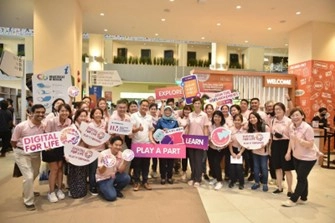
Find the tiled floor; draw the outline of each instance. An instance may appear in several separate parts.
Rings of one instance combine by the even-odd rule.
[[[165,185],[153,184],[154,191],[140,191],[135,193],[129,188],[125,191],[126,198],[115,202],[110,203],[89,195],[82,199],[76,200],[69,198],[55,204],[50,204],[46,199],[47,185],[35,185],[42,193],[37,202],[38,211],[30,212],[26,211],[22,204],[22,198],[18,195],[22,194],[21,185],[22,178],[16,179],[11,178],[13,163],[13,153],[4,158],[0,158],[0,222],[60,222],[64,223],[73,222],[122,222],[157,222],[162,223],[166,222],[201,223],[209,222],[213,223],[230,222],[242,223],[247,222],[264,222],[268,223],[285,222],[314,222],[331,223],[335,222],[335,171],[315,166],[310,175],[309,180],[310,195],[308,204],[289,208],[282,207],[281,202],[287,199],[285,193],[275,196],[270,193],[276,188],[270,185],[269,192],[255,191],[250,190],[251,183],[246,183],[244,190],[240,190],[236,187],[230,190],[225,182],[223,189],[219,191],[215,191],[205,183],[198,189],[199,197],[196,190],[180,182],[173,185]]]

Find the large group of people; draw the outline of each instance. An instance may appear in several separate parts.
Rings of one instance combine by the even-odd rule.
[[[181,168],[180,179],[193,187],[199,187],[205,179],[215,190],[219,190],[223,187],[225,179],[228,183],[228,187],[233,188],[236,184],[241,191],[245,188],[245,176],[250,181],[254,181],[250,189],[268,192],[268,169],[270,168],[271,180],[275,180],[278,188],[272,192],[275,196],[283,192],[282,182],[284,177],[287,184],[287,195],[290,199],[282,204],[289,207],[293,206],[298,202],[306,203],[308,198],[308,184],[307,177],[317,159],[314,143],[314,135],[312,127],[304,121],[305,115],[301,109],[293,107],[288,97],[289,109],[281,102],[275,103],[271,101],[265,103],[265,112],[260,110],[260,100],[256,98],[251,98],[249,110],[249,100],[241,99],[240,104],[216,106],[206,103],[203,98],[195,97],[191,105],[185,105],[181,100],[176,107],[174,99],[163,100],[160,107],[152,96],[138,102],[121,99],[117,101],[116,108],[113,112],[109,111],[107,101],[103,98],[99,99],[96,106],[92,104],[89,97],[84,97],[82,101],[74,107],[68,104],[62,99],[56,99],[52,105],[52,112],[46,116],[46,109],[40,104],[35,104],[31,106],[27,120],[20,123],[14,129],[11,142],[14,151],[15,161],[23,175],[23,198],[24,204],[28,210],[35,210],[33,183],[39,172],[41,160],[49,164],[49,191],[47,197],[50,202],[57,202],[65,198],[63,176],[65,172],[67,176],[67,184],[69,191],[69,196],[76,198],[85,197],[88,191],[93,195],[101,195],[106,201],[112,201],[124,197],[121,190],[132,182],[133,191],[139,191],[142,187],[147,190],[153,190],[148,180],[152,177],[156,178],[160,176],[161,185],[174,183],[173,172],[177,172]],[[59,131],[73,124],[80,130],[81,123],[86,122],[90,126],[101,129],[107,133],[107,127],[110,120],[131,122],[133,127],[130,135],[111,134],[109,141],[97,146],[91,146],[80,140],[79,146],[100,152],[99,158],[85,166],[77,166],[68,162],[67,157],[64,157],[64,147],[52,148],[41,152],[24,153],[22,139],[27,136]],[[186,135],[209,136],[209,142],[208,151],[186,147],[186,157],[182,159],[160,158],[148,158],[136,157],[130,162],[122,159],[122,151],[129,149],[133,143],[145,143],[158,144],[153,135],[157,129],[165,131],[182,126]],[[263,145],[256,149],[242,147],[236,138],[237,134],[269,132],[271,136],[269,143]],[[212,132],[218,127],[223,127],[231,131],[231,140],[228,145],[221,147],[212,142],[210,136]],[[297,187],[293,189],[292,169],[297,172]],[[111,167],[108,163],[107,156],[115,156],[117,163]],[[231,158],[236,159],[243,159],[243,163],[230,163]],[[190,176],[187,171],[189,161]]]

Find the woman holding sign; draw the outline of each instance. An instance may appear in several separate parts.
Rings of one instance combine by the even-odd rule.
[[[64,150],[64,146],[56,148],[49,150],[42,151],[42,160],[48,163],[50,171],[49,178],[49,187],[48,200],[53,203],[66,197],[61,189],[63,181],[63,170]],[[71,116],[71,109],[70,105],[66,104],[61,104],[58,108],[58,116],[54,117],[47,122],[45,132],[56,132],[60,131],[65,128],[70,126],[72,123]],[[55,185],[59,186],[57,192],[55,192]]]
[[[115,136],[110,139],[109,144],[107,149],[101,152],[98,161],[98,167],[96,173],[97,184],[101,193],[102,197],[108,201],[114,201],[118,198],[116,197],[123,198],[124,196],[121,191],[121,190],[128,185],[130,181],[130,177],[125,171],[130,160],[126,161],[123,157],[124,157],[123,153],[121,152],[123,141],[120,136]]]
[[[208,136],[208,127],[210,123],[209,124],[208,118],[206,113],[201,110],[201,99],[198,97],[194,97],[193,102],[194,111],[190,113],[189,118],[190,122],[187,134],[192,135],[204,136]],[[202,166],[203,150],[201,149],[191,148],[190,146],[189,153],[189,157],[191,169],[191,178],[189,182],[188,183],[190,186],[199,187],[202,179]]]
[[[155,129],[161,129],[165,131],[169,129],[177,128],[178,127],[178,123],[173,114],[173,109],[169,106],[165,106],[164,108],[163,115],[158,121]],[[159,158],[159,164],[161,179],[161,184],[165,184],[166,183],[166,179],[169,184],[173,184],[172,175],[173,175],[173,171],[174,159],[170,158]]]
[[[285,160],[293,160],[294,165],[297,176],[297,184],[293,194],[291,194],[290,199],[282,203],[283,206],[290,207],[295,206],[300,198],[300,203],[307,203],[308,191],[308,182],[307,178],[311,170],[316,162],[318,153],[318,149],[314,145],[314,130],[309,124],[304,121],[305,115],[301,108],[295,108],[291,110],[290,116],[293,123],[289,127],[289,131],[290,141],[288,150],[285,156]]]
[[[268,160],[269,152],[267,146],[268,145],[262,145],[261,148],[252,150],[253,155],[254,175],[255,182],[250,189],[255,190],[259,188],[260,188],[260,183],[262,183],[262,190],[265,192],[269,191],[268,190]],[[251,112],[249,115],[249,121],[248,128],[247,132],[250,133],[265,132],[269,132],[270,131],[268,127],[263,123],[262,119],[258,113],[256,112]],[[261,175],[261,180],[260,178]]]
[[[72,198],[80,198],[86,196],[87,192],[87,185],[86,179],[87,177],[88,165],[82,166],[77,166],[70,163],[69,162],[68,174],[69,196],[71,195]],[[78,130],[79,130],[80,125],[82,122],[86,122],[88,114],[87,110],[80,109],[75,112],[74,119],[73,118],[74,123]],[[86,148],[88,146],[81,140],[78,145]]]

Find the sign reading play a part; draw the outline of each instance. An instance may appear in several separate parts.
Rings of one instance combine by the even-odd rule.
[[[89,71],[90,83],[90,85],[103,86],[107,86],[109,87],[121,85],[123,83],[117,71],[115,70],[106,70],[104,71]]]
[[[131,148],[135,155],[135,157],[143,157],[147,158],[151,157],[158,158],[185,158],[186,156],[186,149],[185,145],[181,144],[173,145],[175,144],[157,144],[133,143],[131,147]]]
[[[22,77],[23,76],[23,72],[24,60],[20,57],[16,56],[16,55],[11,53],[7,51],[4,51],[0,61],[0,69],[10,76]]]
[[[33,96],[34,104],[42,104],[46,108],[46,112],[49,113],[52,111],[52,105],[53,101],[57,98],[62,98],[66,102],[69,100],[68,89],[72,86],[71,79],[70,65],[65,65],[60,67],[40,73],[32,75]]]

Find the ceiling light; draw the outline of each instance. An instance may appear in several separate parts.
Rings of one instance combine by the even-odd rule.
[[[236,9],[241,9],[241,7],[242,6],[238,5],[237,4]]]
[[[248,40],[245,40],[245,43],[248,43]]]
[[[167,20],[164,18],[162,18],[161,21],[164,22]]]
[[[288,46],[287,42],[285,45],[286,46]]]
[[[268,27],[267,30],[269,30],[269,31],[273,29],[270,27]]]
[[[206,39],[204,38],[206,37],[201,37],[202,40]]]
[[[104,13],[100,13],[100,16],[104,16]]]
[[[169,0],[170,2],[174,2],[174,0]]]
[[[302,12],[298,11],[297,10],[296,15],[300,15],[301,13]]]
[[[109,29],[104,29],[105,32],[109,31],[107,30]]]
[[[158,36],[160,34],[156,33],[155,32],[155,36]]]
[[[218,23],[215,25],[220,26],[221,26],[221,23]]]

